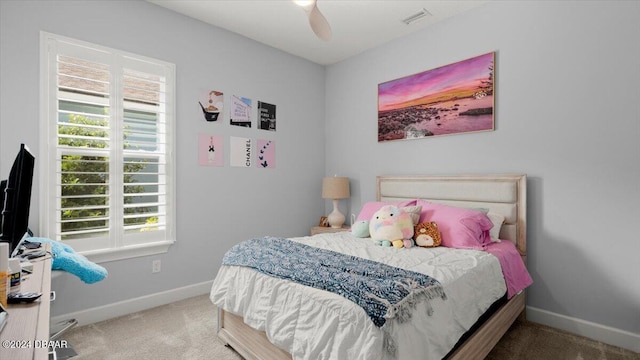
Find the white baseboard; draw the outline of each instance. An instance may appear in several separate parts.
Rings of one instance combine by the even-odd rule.
[[[622,330],[599,324],[555,313],[529,306],[526,306],[526,316],[527,320],[545,325],[602,342],[608,344],[631,350],[640,353],[640,335]]]
[[[209,293],[211,289],[213,280],[204,282],[162,292],[122,301],[98,307],[88,309],[80,311],[52,317],[50,321],[52,325],[70,319],[76,319],[80,325],[86,325],[110,319],[178,301],[192,297]]]

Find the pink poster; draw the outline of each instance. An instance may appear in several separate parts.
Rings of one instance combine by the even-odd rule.
[[[271,140],[257,139],[257,157],[256,166],[260,168],[275,168],[275,142]]]
[[[199,134],[198,150],[199,158],[199,166],[224,166],[223,140],[222,136],[218,136],[205,134]]]

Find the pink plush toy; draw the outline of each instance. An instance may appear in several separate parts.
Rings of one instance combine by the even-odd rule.
[[[393,246],[397,248],[408,247],[413,247],[413,242],[414,226],[410,215],[403,210],[395,206],[388,205],[383,207],[373,214],[369,224],[369,230],[371,238],[379,244],[385,246]]]

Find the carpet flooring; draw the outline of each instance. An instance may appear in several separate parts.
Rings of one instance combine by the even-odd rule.
[[[242,359],[233,349],[225,346],[216,338],[217,311],[206,294],[140,312],[93,324],[74,328],[64,337],[78,354],[72,360],[115,360],[128,359],[151,360],[178,359],[201,360],[238,360]],[[624,349],[615,347],[530,322],[516,322],[488,356],[487,360],[622,360],[640,360],[640,354]]]

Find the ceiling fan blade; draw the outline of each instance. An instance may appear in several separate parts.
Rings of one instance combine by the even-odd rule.
[[[330,26],[328,22],[321,12],[320,12],[315,3],[314,3],[313,7],[309,13],[309,22],[312,29],[315,34],[321,39],[325,41],[330,41],[332,36],[332,31]]]

